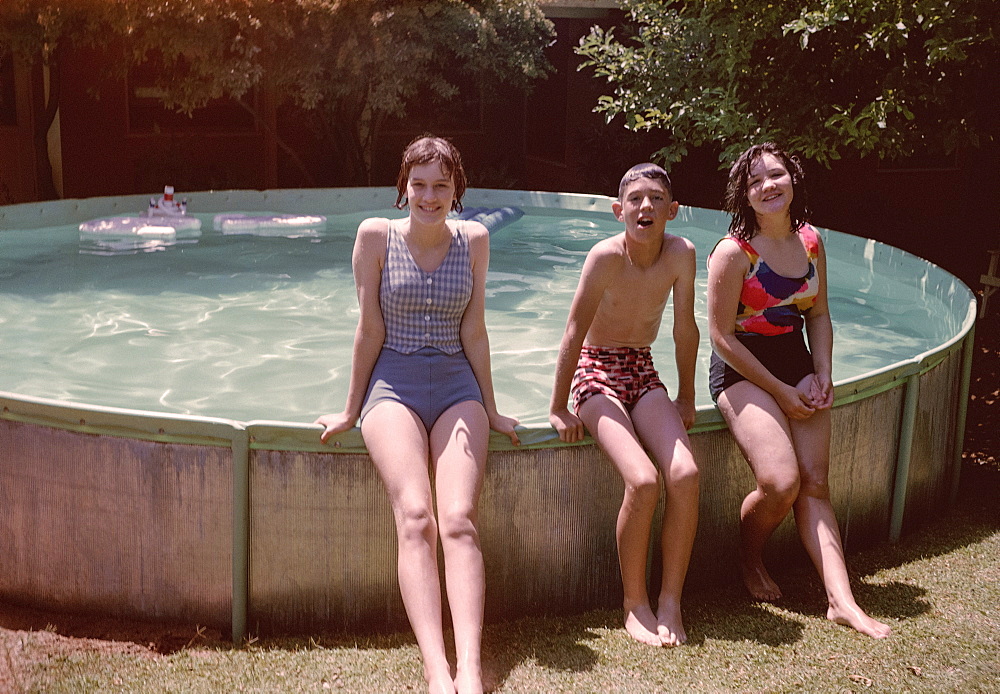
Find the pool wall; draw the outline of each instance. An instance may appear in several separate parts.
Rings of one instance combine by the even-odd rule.
[[[251,634],[369,631],[406,627],[396,578],[395,535],[389,503],[356,429],[329,445],[318,445],[318,427],[284,422],[245,422],[63,403],[10,393],[0,394],[0,599],[44,608],[185,621],[231,630],[236,642]],[[951,337],[928,352],[836,385],[830,484],[847,551],[891,540],[952,503],[958,480],[975,315],[973,294],[959,280],[925,260],[863,238],[824,231],[829,255],[856,257],[919,286],[947,308],[928,320],[943,321]],[[494,434],[480,509],[480,527],[487,572],[487,618],[493,620],[619,606],[622,596],[613,534],[623,485],[601,451],[590,440],[578,445],[558,445],[550,428],[525,429],[519,450]],[[714,407],[701,407],[690,438],[702,473],[699,529],[689,574],[692,581],[735,575],[739,503],[753,484],[749,469]],[[335,208],[347,213],[384,206],[394,190],[374,189],[196,193],[187,196],[199,211],[254,210],[305,212]],[[143,208],[146,196],[0,207],[0,229],[52,226]],[[467,205],[608,211],[607,197],[470,189]],[[789,518],[770,544],[774,558],[803,554]],[[717,220],[720,236],[726,228],[719,213],[682,207],[681,219]],[[654,531],[651,576],[657,581],[658,533]]]

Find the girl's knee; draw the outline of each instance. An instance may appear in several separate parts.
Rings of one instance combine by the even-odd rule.
[[[397,508],[395,512],[398,538],[400,542],[407,542],[418,541],[425,542],[432,541],[437,532],[437,526],[432,509],[423,505],[416,504]]]
[[[812,498],[827,500],[830,498],[830,488],[827,480],[823,479],[815,479],[803,478],[800,483],[798,496]]]
[[[478,530],[476,526],[475,510],[471,508],[459,508],[448,510],[439,510],[439,524],[442,541],[459,541],[478,537]]]
[[[781,475],[757,480],[758,486],[763,495],[770,501],[790,508],[800,493],[800,478],[796,475]]]

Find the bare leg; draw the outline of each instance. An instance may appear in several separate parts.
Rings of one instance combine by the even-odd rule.
[[[801,482],[800,493],[794,505],[795,517],[800,537],[823,582],[828,598],[828,619],[875,638],[884,638],[890,634],[891,628],[867,615],[857,604],[852,592],[837,521],[829,496],[828,472],[829,466],[830,410],[820,410],[807,419],[790,422],[794,443],[799,455]]]
[[[727,388],[718,398],[719,409],[754,473],[757,487],[747,495],[742,504],[740,524],[741,552],[740,564],[744,582],[751,595],[758,600],[778,600],[781,596],[780,589],[770,576],[763,563],[763,550],[767,541],[791,509],[799,490],[798,464],[792,442],[788,420],[770,394],[748,381],[742,381]]]
[[[483,690],[481,659],[481,644],[485,594],[484,564],[477,526],[477,509],[486,466],[489,431],[489,423],[483,406],[475,401],[466,401],[449,408],[435,423],[430,434],[431,456],[435,463],[435,480],[441,541],[444,555],[447,593],[453,622],[457,663],[454,683],[458,694],[481,694]]]
[[[429,451],[426,431],[420,419],[402,404],[385,402],[373,408],[362,422],[362,433],[369,452],[389,495],[396,526],[398,542],[398,577],[402,599],[424,663],[424,675],[430,692],[449,694],[455,689],[446,655],[443,637],[441,597],[437,558],[437,532],[428,469]]]
[[[619,401],[603,395],[595,395],[586,401],[580,411],[581,419],[616,467],[624,480],[624,496],[616,524],[616,533],[624,596],[625,628],[632,638],[650,645],[661,645],[656,618],[651,609],[646,584],[646,572],[650,529],[659,495],[659,478],[657,469],[638,440],[629,417]]]
[[[662,559],[662,581],[657,603],[657,632],[663,645],[674,646],[687,642],[687,635],[683,625],[680,602],[698,523],[699,475],[684,426],[674,405],[665,391],[658,389],[644,396],[632,410],[632,420],[641,440],[656,458],[666,486],[666,501],[661,533]]]

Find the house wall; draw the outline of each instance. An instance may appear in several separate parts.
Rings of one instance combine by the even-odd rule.
[[[70,47],[61,64],[61,101],[60,112],[63,160],[63,196],[69,198],[157,192],[166,184],[174,185],[178,191],[241,188],[255,189],[273,187],[278,183],[273,168],[272,144],[267,141],[263,128],[253,123],[228,126],[188,119],[161,108],[162,114],[152,114],[131,99],[127,81],[108,76],[108,63],[115,58],[114,49]]]
[[[35,149],[33,139],[34,110],[31,67],[9,57],[0,57],[0,205],[33,201],[37,199],[34,171]],[[40,70],[35,70],[36,76],[40,76]]]

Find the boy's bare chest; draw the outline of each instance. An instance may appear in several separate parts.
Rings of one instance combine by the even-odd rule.
[[[666,302],[675,279],[669,269],[662,264],[648,268],[636,268],[625,264],[620,270],[615,279],[607,286],[602,302],[611,307],[632,312],[641,312],[646,309],[662,307]]]

